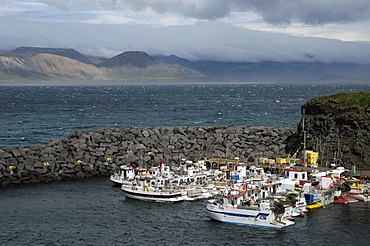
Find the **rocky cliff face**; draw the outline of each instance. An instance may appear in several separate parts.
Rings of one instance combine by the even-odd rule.
[[[82,63],[82,62],[68,58],[59,56],[58,55],[48,54],[41,53],[31,57],[28,61],[29,65],[39,71],[52,77],[74,78],[79,79],[107,79],[107,77],[97,68],[94,65]]]
[[[23,77],[36,78],[53,78],[76,79],[98,79],[102,80],[107,79],[106,75],[103,72],[93,65],[83,63],[79,61],[57,55],[44,53],[40,53],[24,56],[0,56],[0,68],[7,72],[7,74]]]
[[[353,165],[360,168],[370,168],[370,93],[360,92],[354,93],[345,93],[313,99],[309,101],[302,106],[302,110],[307,138],[307,149],[312,149],[320,152],[320,161],[323,165],[332,163],[333,161],[346,163],[349,167]],[[303,137],[302,119],[298,127],[298,131]]]

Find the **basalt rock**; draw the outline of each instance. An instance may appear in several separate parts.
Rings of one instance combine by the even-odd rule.
[[[109,176],[116,166],[129,163],[134,161],[142,165],[148,164],[151,159],[147,152],[152,152],[156,160],[161,160],[170,165],[177,165],[182,157],[195,161],[200,159],[213,157],[232,158],[238,157],[242,160],[252,160],[256,157],[285,157],[294,144],[296,138],[295,130],[290,128],[266,127],[226,126],[223,127],[171,127],[149,128],[130,128],[112,129],[83,132],[75,132],[63,139],[51,142],[45,145],[8,149],[0,149],[0,187],[12,184],[22,184],[48,182],[68,179],[83,178],[95,176]]]
[[[320,152],[320,164],[325,165],[334,162],[342,162],[350,166],[354,165],[362,169],[370,169],[370,100],[370,93],[362,92],[356,92],[354,93],[342,93],[334,95],[322,97],[310,100],[302,106],[302,112],[304,119],[304,128],[307,138],[307,148]],[[298,127],[298,132],[301,137],[303,136],[303,127],[302,129],[303,117]]]

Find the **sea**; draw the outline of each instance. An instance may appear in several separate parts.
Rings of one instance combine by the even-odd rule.
[[[206,213],[206,201],[186,202],[175,204],[151,203],[126,199],[119,187],[113,187],[108,177],[97,177],[87,179],[23,186],[13,186],[0,189],[0,245],[368,245],[370,241],[370,203],[359,202],[346,205],[338,204],[331,204],[322,209],[310,211],[302,218],[297,218],[294,226],[282,229],[269,229],[220,223],[209,219]],[[296,82],[284,83],[188,83],[174,84],[144,83],[120,85],[32,85],[0,86],[0,148],[42,145],[54,140],[60,139],[75,131],[84,131],[113,128],[173,126],[224,126],[228,125],[296,127],[301,118],[301,106],[308,100],[315,97],[343,92],[360,91],[370,92],[370,83],[361,82],[331,83]]]

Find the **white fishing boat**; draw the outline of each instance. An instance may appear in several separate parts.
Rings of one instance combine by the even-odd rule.
[[[124,180],[131,179],[135,177],[135,168],[132,166],[125,165],[121,165],[120,167],[116,169],[112,175],[110,176],[110,180],[113,182],[114,186],[122,186],[122,182],[123,184]]]
[[[133,199],[145,201],[160,202],[166,202],[170,203],[184,201],[183,193],[180,189],[169,187],[168,179],[159,177],[154,180],[144,179],[135,179],[132,181],[123,183],[121,188],[124,193],[126,197]]]
[[[212,192],[208,189],[204,187],[197,185],[191,184],[181,188],[184,201],[192,201],[208,199],[212,198],[214,196]]]
[[[250,201],[247,201],[243,195],[239,193],[231,193],[228,195],[217,196],[213,199],[208,200],[206,209],[209,217],[214,220],[225,223],[229,223],[270,228],[282,228],[294,225],[294,222],[284,217],[285,211],[284,205],[279,208],[273,206],[278,204],[270,200],[261,200],[255,204],[250,204]]]
[[[187,164],[185,168],[181,168],[181,174],[176,174],[170,167],[165,165],[160,161],[158,167],[144,168],[140,169],[136,167],[135,171],[136,175],[131,179],[125,179],[121,187],[126,197],[139,200],[158,202],[168,202],[193,201],[204,199],[208,199],[214,195],[207,188],[207,175],[197,169],[191,168],[194,166]]]
[[[291,216],[294,217],[303,217],[306,212],[308,212],[307,208],[306,207],[307,205],[306,200],[304,197],[300,197],[298,192],[288,192],[285,196],[284,200],[289,204],[291,204],[290,213]],[[288,209],[286,207],[286,213]]]

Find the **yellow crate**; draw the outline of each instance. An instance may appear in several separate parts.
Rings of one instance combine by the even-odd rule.
[[[276,163],[279,164],[289,164],[290,163],[290,159],[288,158],[276,158]]]
[[[265,157],[261,157],[257,160],[259,160],[259,163],[264,164],[273,164],[275,163],[275,159],[270,159]]]
[[[318,158],[319,153],[318,152],[310,151],[306,151],[306,157],[309,158]]]

